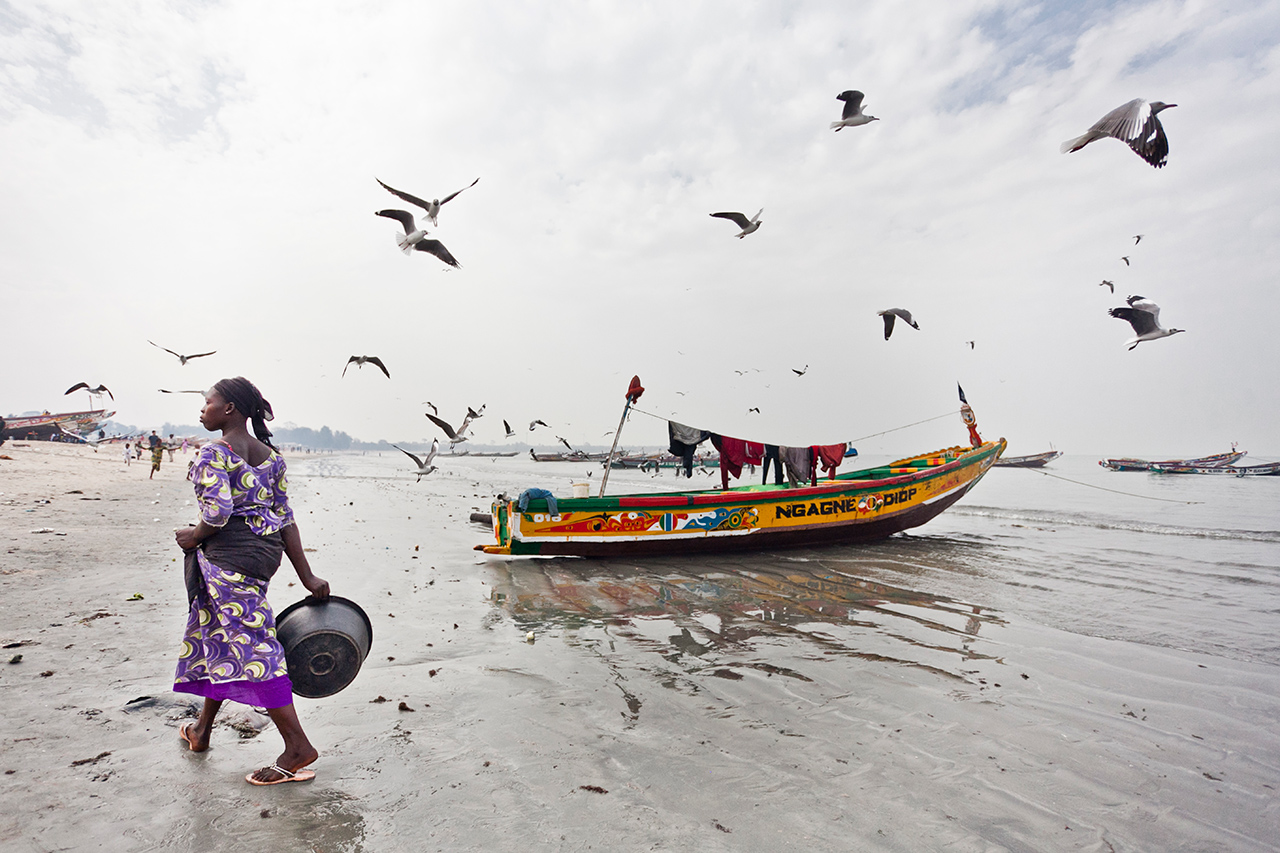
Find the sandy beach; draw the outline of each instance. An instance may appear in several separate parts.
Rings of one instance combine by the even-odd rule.
[[[441,471],[417,484],[395,459],[353,455],[289,457],[291,496],[314,569],[339,594],[360,602],[374,621],[374,647],[354,685],[332,698],[298,701],[299,715],[321,753],[315,782],[254,789],[242,776],[274,759],[281,741],[251,710],[229,704],[208,753],[189,753],[176,732],[195,704],[170,690],[186,604],[172,529],[195,519],[181,453],[148,482],[146,461],[125,468],[117,448],[7,443],[0,461],[0,690],[5,710],[0,727],[0,845],[5,850],[892,850],[1275,850],[1280,842],[1280,675],[1274,647],[1249,650],[1253,635],[1210,617],[1227,639],[1178,639],[1177,597],[1145,613],[1172,634],[1169,643],[1106,626],[1124,618],[1088,610],[1127,596],[1142,580],[1122,581],[1074,611],[1068,578],[1037,579],[1035,551],[1065,527],[949,514],[933,536],[894,539],[871,547],[700,561],[509,561],[484,558],[470,549],[489,534],[466,519],[523,474],[503,460],[444,461]],[[286,563],[271,586],[277,612],[303,595]],[[998,583],[1002,562],[1017,548],[1031,555],[1014,585]],[[1041,618],[1047,589],[1068,618]],[[1274,564],[1277,545],[1263,537],[1251,550]],[[985,539],[961,532],[991,523]],[[1230,551],[1238,575],[1248,560]]]

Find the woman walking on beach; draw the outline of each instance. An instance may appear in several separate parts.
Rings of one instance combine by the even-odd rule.
[[[273,764],[245,776],[252,785],[268,785],[313,779],[315,772],[303,769],[319,757],[297,718],[283,650],[275,635],[275,618],[266,600],[268,582],[286,554],[304,587],[317,599],[329,596],[329,584],[311,572],[288,501],[284,459],[274,450],[265,422],[273,418],[271,406],[249,380],[240,377],[219,381],[207,394],[199,420],[208,431],[221,431],[223,437],[200,448],[189,471],[201,513],[199,524],[174,531],[178,545],[184,549],[189,616],[173,690],[205,697],[199,719],[180,728],[180,736],[194,752],[207,750],[214,719],[224,699],[265,708],[284,740],[284,750]],[[255,437],[248,433],[247,421],[252,420]]]

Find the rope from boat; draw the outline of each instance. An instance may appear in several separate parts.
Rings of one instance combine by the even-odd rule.
[[[952,410],[940,415],[856,438],[848,441],[850,445],[867,439],[884,435],[940,419],[955,416],[956,412]],[[670,418],[633,407],[630,411],[668,422]]]
[[[1058,475],[1036,469],[1023,469],[1029,470],[1047,477],[1050,477],[1078,485],[1126,496],[1156,501],[1167,502],[1191,505],[1196,505],[1204,503],[1200,501],[1187,501],[1162,498],[1121,491],[1078,481]]]

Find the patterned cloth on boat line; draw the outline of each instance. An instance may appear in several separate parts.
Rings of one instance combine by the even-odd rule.
[[[188,620],[175,676],[174,690],[216,700],[232,700],[264,708],[282,707],[294,701],[283,649],[275,635],[275,617],[265,597],[270,577],[278,566],[284,548],[279,531],[295,520],[287,501],[286,467],[283,458],[274,452],[258,466],[252,466],[222,442],[215,442],[202,448],[189,470],[202,520],[220,530],[184,556],[184,574],[189,596]]]
[[[818,445],[813,448],[821,466],[823,475],[829,477],[834,477],[836,470],[842,462],[847,448],[847,442],[829,445]]]
[[[762,463],[764,451],[764,444],[714,434],[710,436],[714,446],[720,451],[720,468],[722,488],[727,489],[729,477],[740,478],[744,464],[757,465]]]
[[[520,512],[525,512],[528,506],[530,500],[542,499],[546,500],[549,513],[553,515],[558,514],[558,506],[554,494],[548,490],[536,488],[531,488],[523,490],[518,498],[517,507]]]
[[[789,485],[794,488],[799,484],[808,484],[811,480],[816,484],[814,451],[811,447],[794,447],[780,446],[779,455],[785,466]]]

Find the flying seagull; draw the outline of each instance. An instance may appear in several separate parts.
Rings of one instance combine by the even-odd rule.
[[[1134,330],[1136,337],[1127,342],[1131,351],[1141,342],[1154,340],[1185,331],[1180,329],[1166,329],[1160,326],[1159,321],[1160,308],[1157,304],[1141,296],[1130,296],[1126,300],[1129,306],[1124,308],[1113,308],[1109,310],[1110,316],[1128,321]]]
[[[423,404],[428,406],[432,408],[433,412],[438,415],[438,408],[434,404],[429,401],[424,401]]]
[[[740,239],[756,231],[761,226],[760,216],[764,209],[760,209],[752,219],[748,219],[744,214],[737,212],[716,212],[709,215],[716,218],[724,218],[732,221],[743,230],[736,236]]]
[[[567,441],[567,440],[559,436],[556,436],[556,439],[572,452],[574,449]]]
[[[504,418],[503,422],[503,426],[505,431],[505,438],[509,438],[515,435],[514,430],[510,426],[508,422]]]
[[[363,356],[351,355],[343,371],[342,376],[344,376],[347,369],[351,363],[355,363],[362,368],[364,364],[371,363],[378,367],[389,379],[390,375],[388,370],[378,356]]]
[[[547,427],[548,425],[544,422],[539,419],[535,419],[529,423],[529,431],[535,431],[536,426],[540,426]]]
[[[101,384],[96,387],[90,387],[86,382],[80,382],[68,389],[63,395],[69,395],[78,390],[84,389],[92,396],[99,396],[105,392],[114,402],[114,396],[106,386]]]
[[[810,366],[806,364],[803,369],[790,369],[798,376],[804,376]]]
[[[759,414],[761,410],[757,407],[752,407],[747,410],[748,414],[753,412]]]
[[[837,95],[836,99],[844,102],[844,106],[841,120],[830,124],[830,128],[837,132],[844,128],[863,125],[879,119],[873,116],[862,113],[864,93],[856,90],[847,90]]]
[[[884,334],[885,340],[889,339],[893,330],[896,318],[900,318],[914,329],[919,329],[918,324],[914,321],[910,312],[905,309],[895,308],[891,308],[876,312],[883,317],[884,325]]]
[[[971,340],[963,342],[972,350],[975,348],[975,341]]]
[[[1137,245],[1145,235],[1143,234],[1134,235],[1135,245]]]
[[[204,392],[199,390],[184,390],[176,391],[162,388],[157,390],[161,393],[172,394],[204,394]]]
[[[468,419],[477,419],[482,417],[487,404],[483,404],[478,411],[474,410],[468,405]]]
[[[1114,282],[1107,280],[1102,280],[1099,284],[1099,286],[1106,286],[1110,288],[1111,293],[1114,293]]]
[[[1163,110],[1177,105],[1156,101],[1148,102],[1140,98],[1132,100],[1108,113],[1091,127],[1085,134],[1063,143],[1061,147],[1062,153],[1074,152],[1097,140],[1109,137],[1118,139],[1124,142],[1145,161],[1157,169],[1166,165],[1168,152],[1168,141],[1157,115]]]
[[[464,419],[460,427],[456,430],[448,423],[442,419],[426,412],[425,416],[442,429],[450,440],[451,445],[459,443],[467,440],[465,433],[471,422],[472,418],[468,416]]]
[[[417,456],[393,444],[392,446],[404,453],[418,466],[417,474],[419,483],[423,476],[428,475],[437,469],[431,464],[438,451],[438,439],[434,439],[430,449],[424,461]]]
[[[465,187],[448,195],[442,199],[434,199],[429,202],[408,193],[400,191],[389,186],[375,178],[380,185],[389,192],[403,200],[424,209],[429,220],[433,226],[438,226],[437,217],[442,206],[458,196],[461,192],[474,186],[479,182],[478,176],[472,183]]]
[[[397,236],[397,244],[405,254],[410,254],[414,251],[426,252],[435,256],[448,265],[455,268],[461,267],[456,259],[440,241],[425,238],[426,230],[419,229],[412,214],[407,211],[396,209],[387,209],[375,212],[375,215],[397,220],[401,223],[405,232],[404,236]]]
[[[1131,266],[1130,257],[1128,256],[1122,256],[1120,259],[1125,263],[1127,267]]]
[[[148,340],[148,343],[169,353],[177,357],[184,367],[190,359],[208,356],[216,353],[216,351],[187,355],[180,354],[160,345]]]

